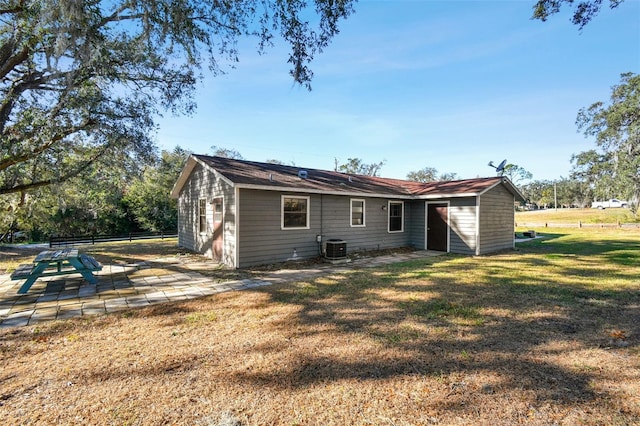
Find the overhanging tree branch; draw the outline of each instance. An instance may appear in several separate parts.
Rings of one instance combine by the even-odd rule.
[[[98,160],[84,148],[90,145],[95,148],[91,153],[102,153],[117,149],[132,158],[143,158],[154,153],[149,133],[154,128],[153,121],[161,109],[189,112],[193,107],[192,94],[205,57],[213,74],[221,71],[220,58],[236,62],[238,37],[245,35],[257,37],[260,51],[278,32],[291,47],[292,76],[297,83],[308,85],[312,77],[309,62],[337,32],[337,23],[351,13],[354,0],[315,0],[316,15],[311,14],[306,2],[282,0],[258,0],[211,2],[196,0],[98,0],[91,2],[68,0],[36,2],[8,0],[0,10],[0,122],[0,193],[25,191],[56,182],[60,177],[73,176],[96,165]],[[117,148],[109,148],[112,138],[119,140]],[[74,173],[65,168],[65,164],[74,164]],[[109,128],[112,134],[103,134]]]

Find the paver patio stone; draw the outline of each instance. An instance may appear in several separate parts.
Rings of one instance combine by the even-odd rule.
[[[68,319],[76,317],[80,317],[82,314],[82,306],[79,302],[71,305],[60,306],[60,308],[58,312],[57,319]]]
[[[106,313],[105,303],[103,302],[92,302],[88,303],[83,303],[82,308],[82,313],[87,315],[91,315],[102,314]]]
[[[156,303],[162,303],[167,302],[170,300],[169,299],[164,293],[160,292],[155,292],[157,293],[151,293],[146,296],[148,301],[153,304]]]
[[[58,299],[58,306],[71,306],[79,303],[79,301],[76,297],[75,299]]]
[[[52,301],[40,302],[36,303],[35,306],[37,310],[44,309],[55,308],[57,311],[58,306],[58,302],[55,300],[50,300]]]
[[[127,288],[118,289],[118,296],[121,297],[132,297],[139,294],[139,293],[135,288],[131,287]]]
[[[4,327],[19,327],[28,325],[29,320],[31,316],[10,316],[3,320],[2,325]]]
[[[78,293],[78,297],[83,298],[88,297],[96,295],[96,287],[93,285],[89,286],[83,286],[79,288]]]
[[[131,288],[133,283],[132,283],[127,280],[121,280],[115,281],[114,279],[113,286],[116,290]]]
[[[216,288],[212,286],[207,286],[209,287],[203,287],[202,286],[201,291],[205,297],[206,296],[212,295],[218,293],[218,291],[216,291]]]
[[[31,310],[35,310],[38,304],[34,303],[30,303],[24,304],[20,303],[17,303],[13,306],[12,311],[15,312],[26,311]]]
[[[233,289],[237,289],[246,288],[246,286],[244,282],[242,281],[233,281],[225,283],[224,284],[225,286],[230,288]]]
[[[290,269],[266,272],[260,277],[221,282],[197,272],[197,269],[211,271],[215,269],[209,261],[190,265],[191,271],[136,277],[127,276],[137,271],[163,268],[164,262],[142,262],[137,264],[121,265],[106,265],[98,275],[98,285],[89,285],[81,278],[38,280],[27,295],[16,295],[20,282],[11,281],[8,275],[0,275],[0,327],[17,327],[53,320],[108,313],[174,301],[181,301],[231,291],[238,291],[294,281],[307,281],[321,276],[342,275],[350,268],[333,266],[321,267],[305,270]],[[358,259],[359,266],[377,266],[409,259],[423,258],[432,255],[425,252],[373,259]]]
[[[37,301],[38,296],[32,295],[21,295],[16,299],[16,303],[25,304],[36,303]]]
[[[122,299],[118,298],[119,299],[107,300],[105,302],[105,308],[106,312],[115,312],[117,311],[129,309],[129,307],[126,301],[126,299]]]
[[[182,301],[187,300],[192,298],[187,295],[186,295],[182,292],[180,292],[180,293],[176,295],[171,297],[170,299],[173,301],[173,300],[178,301]]]
[[[59,305],[59,310],[70,310],[81,309],[83,303],[80,299],[77,299],[73,300],[63,301],[67,303],[63,303]]]
[[[49,321],[56,319],[58,312],[57,306],[56,308],[52,308],[38,309],[34,312],[30,319],[29,324],[36,322],[40,322]]]
[[[150,303],[145,296],[132,296],[134,297],[130,297],[126,298],[127,304],[131,307],[143,307],[148,306],[151,304]]]
[[[46,293],[37,298],[36,304],[37,303],[41,303],[53,301],[57,301],[60,294],[56,293]]]
[[[267,281],[253,281],[253,282],[247,285],[247,287],[252,288],[259,287],[268,286],[272,285],[272,283]]]
[[[186,294],[191,295],[191,294],[195,295],[202,296],[202,292],[199,288],[194,286],[187,289],[182,290],[184,294]]]
[[[66,290],[62,292],[61,292],[58,299],[61,300],[71,299],[78,298],[78,291],[76,290]]]

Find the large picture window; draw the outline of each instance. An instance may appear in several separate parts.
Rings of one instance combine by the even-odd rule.
[[[309,197],[282,196],[282,229],[309,229]]]
[[[361,199],[351,199],[351,227],[363,227],[366,225],[365,220],[365,200]]]
[[[206,233],[207,231],[206,208],[206,199],[199,199],[198,210],[198,218],[199,228],[198,228],[200,233]]]
[[[403,224],[404,202],[396,202],[390,201],[388,205],[388,232],[403,232]]]

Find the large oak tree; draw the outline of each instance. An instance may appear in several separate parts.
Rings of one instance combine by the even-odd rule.
[[[551,16],[560,12],[563,6],[569,7],[573,7],[573,11],[571,19],[572,23],[576,25],[581,29],[591,21],[600,11],[604,0],[584,0],[580,1],[572,0],[538,0],[534,6],[533,18],[545,21]],[[611,10],[617,7],[625,0],[606,0]]]
[[[621,83],[612,88],[610,103],[598,102],[580,110],[576,122],[578,128],[584,132],[585,136],[595,138],[597,148],[574,156],[574,175],[591,183],[597,195],[603,196],[607,198],[614,197],[627,198],[635,215],[640,203],[640,75],[625,72],[621,77]]]
[[[197,82],[207,67],[215,74],[224,71],[227,63],[237,61],[237,42],[242,36],[256,37],[258,50],[262,51],[270,45],[274,37],[281,36],[291,48],[289,56],[290,73],[295,82],[308,86],[313,75],[309,65],[315,54],[325,48],[338,30],[339,21],[351,14],[353,0],[317,0],[308,3],[298,0],[0,0],[0,194],[17,193],[65,181],[122,154],[142,158],[153,154],[154,119],[164,111],[188,113],[194,108],[192,95]]]

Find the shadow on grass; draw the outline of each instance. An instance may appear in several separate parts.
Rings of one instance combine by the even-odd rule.
[[[265,305],[294,307],[291,314],[278,312],[274,319],[253,325],[260,328],[261,341],[242,343],[242,354],[264,356],[270,360],[267,367],[234,369],[218,379],[233,383],[239,389],[298,390],[321,383],[353,380],[385,383],[385,379],[407,376],[433,378],[490,374],[501,379],[498,383],[474,389],[475,393],[501,391],[503,395],[523,390],[539,403],[572,405],[577,402],[589,403],[617,397],[605,390],[594,391],[593,382],[603,380],[607,370],[570,368],[573,352],[603,347],[618,349],[608,330],[626,331],[625,345],[637,351],[640,319],[640,295],[637,280],[629,271],[637,243],[619,245],[619,241],[599,241],[591,247],[566,241],[566,236],[559,234],[551,239],[529,243],[518,251],[483,257],[445,256],[368,269],[347,269],[304,281],[257,289],[265,298],[254,306],[243,304],[245,294],[234,295],[237,305],[246,311],[262,309]],[[122,369],[110,365],[85,375],[91,380],[100,381],[119,376],[162,376],[172,371],[197,369],[216,359],[216,340],[195,347],[193,353],[179,355],[148,364]],[[127,312],[135,318],[173,316],[165,327],[177,325],[193,312],[190,301]],[[439,403],[448,410],[463,410],[463,403],[471,406],[473,394],[463,379],[448,384],[451,393]],[[110,319],[91,319],[93,327],[110,327]],[[306,347],[307,338],[319,338],[326,347]],[[286,363],[272,362],[280,352],[290,352]],[[610,257],[624,253],[619,264],[610,262]],[[83,320],[65,323],[67,327],[80,327]],[[207,317],[197,314],[190,321],[207,321]],[[621,282],[599,286],[612,277]],[[205,322],[204,327],[215,331],[216,325]],[[238,339],[244,339],[241,329],[237,329]],[[23,339],[34,339],[23,331]],[[246,315],[248,322],[255,316]]]
[[[579,238],[572,238],[571,234],[555,233],[538,233],[542,238],[520,243],[517,246],[528,253],[550,253],[557,256],[565,255],[579,255],[583,256],[594,255],[605,255],[609,261],[615,264],[627,266],[636,265],[640,264],[640,241],[632,236],[626,237],[621,236],[615,239],[611,238],[592,240],[586,240]]]
[[[299,309],[295,320],[285,319],[271,330],[294,340],[316,333],[320,335],[327,333],[322,325],[331,324],[336,330],[325,339],[338,347],[343,342],[367,340],[379,348],[371,353],[363,352],[358,359],[342,359],[300,350],[293,365],[274,366],[270,371],[236,373],[230,380],[278,388],[298,388],[325,381],[351,380],[377,380],[406,375],[435,377],[462,372],[468,374],[492,372],[501,377],[501,388],[534,392],[537,400],[562,404],[591,401],[603,397],[593,391],[592,381],[603,379],[598,371],[578,371],[556,361],[553,356],[565,356],[570,359],[573,352],[603,347],[638,347],[640,332],[640,294],[638,284],[620,288],[592,284],[612,278],[633,281],[632,273],[615,274],[617,265],[609,262],[613,254],[636,250],[638,245],[605,240],[594,245],[565,243],[559,234],[555,239],[533,244],[517,253],[472,258],[452,256],[408,262],[370,270],[358,270],[275,288],[269,291],[273,302],[296,305]],[[278,344],[257,345],[253,350],[260,353],[283,350]],[[625,330],[625,341],[612,339],[609,330]],[[546,259],[540,257],[549,252],[561,257]],[[623,265],[630,259],[625,255]]]

